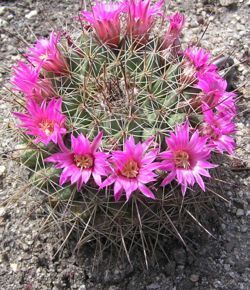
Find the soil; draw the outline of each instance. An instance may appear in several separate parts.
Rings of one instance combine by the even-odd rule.
[[[49,227],[42,231],[39,229],[44,225],[45,213],[42,207],[43,199],[32,191],[27,184],[27,174],[13,159],[13,152],[16,148],[15,137],[10,131],[13,124],[11,112],[13,107],[7,100],[11,67],[19,57],[27,43],[32,43],[36,37],[45,36],[54,29],[71,28],[77,25],[75,18],[80,8],[80,0],[43,1],[18,0],[14,1],[0,1],[0,80],[1,86],[0,97],[0,150],[1,154],[0,177],[0,289],[12,290],[21,289],[30,290],[39,289],[106,289],[111,290],[126,289],[209,290],[215,289],[228,290],[250,289],[250,262],[248,256],[250,250],[248,229],[250,212],[249,177],[249,114],[248,110],[250,89],[250,75],[249,71],[250,57],[249,45],[250,39],[249,26],[250,4],[249,0],[227,0],[213,1],[207,0],[177,1],[170,5],[171,9],[183,11],[187,18],[184,33],[184,41],[191,40],[194,44],[201,39],[202,46],[213,51],[214,55],[219,54],[230,55],[235,65],[228,75],[232,87],[237,87],[239,96],[237,124],[238,130],[236,134],[237,148],[235,155],[223,167],[224,174],[219,191],[223,190],[228,202],[219,201],[216,207],[218,213],[217,222],[210,227],[213,237],[198,232],[190,233],[190,245],[192,252],[188,251],[179,243],[174,241],[168,251],[169,259],[161,259],[157,265],[146,271],[138,262],[133,268],[126,264],[114,264],[107,267],[105,258],[99,268],[92,268],[93,253],[87,249],[85,252],[72,254],[67,246],[57,254],[58,238],[53,227]]]

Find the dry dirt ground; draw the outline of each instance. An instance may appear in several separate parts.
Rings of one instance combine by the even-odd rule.
[[[222,206],[218,206],[221,216],[218,227],[211,228],[215,238],[200,238],[194,237],[195,245],[193,245],[195,256],[193,256],[177,243],[169,253],[170,260],[161,262],[147,272],[142,271],[140,267],[114,266],[107,270],[104,262],[100,269],[92,271],[90,255],[71,255],[67,249],[63,250],[60,256],[54,256],[57,240],[51,228],[39,235],[39,230],[44,217],[43,210],[38,206],[42,199],[25,187],[25,173],[10,157],[16,145],[9,129],[12,123],[10,104],[3,100],[7,93],[6,84],[9,78],[9,70],[26,44],[34,41],[34,36],[45,36],[54,28],[59,29],[67,25],[72,26],[75,21],[72,17],[78,13],[80,0],[43,1],[18,0],[14,1],[0,1],[0,81],[2,85],[0,95],[0,124],[1,128],[0,143],[1,158],[0,173],[0,289],[14,290],[19,289],[31,290],[36,289],[110,289],[132,289],[207,290],[218,289],[229,290],[250,289],[249,235],[248,231],[250,210],[249,177],[247,169],[233,171],[231,166],[225,166],[225,182],[222,187],[229,201]],[[249,41],[249,30],[250,0],[192,0],[190,1],[172,1],[171,9],[179,9],[186,14],[187,20],[184,40],[190,39],[195,42],[200,38],[208,22],[210,23],[201,43],[205,48],[212,49],[214,54],[223,53],[231,54],[235,63],[235,73],[232,77],[232,83],[239,88],[239,112],[237,120],[238,130],[236,136],[238,147],[235,156],[239,158],[239,162],[246,161],[249,151],[249,122],[247,108],[249,104],[249,66],[250,62]],[[25,198],[6,206],[2,202],[9,198],[19,197],[25,191]]]

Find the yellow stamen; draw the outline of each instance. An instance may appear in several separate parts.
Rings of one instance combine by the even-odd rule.
[[[43,54],[39,56],[39,59],[44,60],[45,60],[49,57],[48,56],[47,54]]]
[[[50,135],[53,133],[54,129],[54,123],[51,121],[47,120],[43,120],[39,125],[42,130],[43,130],[45,134],[49,136]]]
[[[183,151],[176,151],[174,154],[174,160],[176,167],[181,168],[188,169],[190,167],[189,154],[187,152]]]
[[[93,163],[93,159],[90,155],[86,154],[87,155],[74,155],[74,159],[76,166],[82,169],[87,169],[92,167],[94,162]]]
[[[139,168],[137,162],[133,161],[134,160],[130,160],[126,162],[122,170],[121,169],[121,174],[126,177],[129,178],[133,178],[137,177],[137,176],[139,173]]]

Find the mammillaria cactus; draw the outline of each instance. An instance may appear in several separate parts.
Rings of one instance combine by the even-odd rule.
[[[49,39],[41,39],[23,55],[26,60],[18,62],[13,71],[13,89],[23,93],[23,112],[15,112],[21,131],[21,141],[26,144],[26,149],[21,157],[22,162],[32,171],[31,182],[47,196],[48,205],[52,207],[58,221],[70,226],[70,233],[76,231],[79,238],[77,246],[90,242],[95,242],[106,247],[115,246],[117,250],[124,252],[129,260],[131,252],[137,247],[141,248],[147,261],[147,254],[158,245],[162,249],[160,237],[168,237],[169,233],[174,234],[184,242],[180,233],[182,222],[188,216],[195,220],[197,211],[191,212],[197,201],[205,203],[212,194],[204,184],[211,179],[210,172],[217,166],[210,158],[215,154],[232,154],[235,146],[232,135],[236,129],[233,120],[236,113],[235,93],[226,91],[227,83],[220,74],[210,53],[199,47],[189,46],[182,48],[180,34],[184,25],[184,16],[180,13],[169,15],[164,10],[164,0],[153,3],[149,0],[128,0],[123,2],[109,3],[96,2],[90,11],[81,11],[79,15],[79,29],[73,33],[63,32],[50,34]]]

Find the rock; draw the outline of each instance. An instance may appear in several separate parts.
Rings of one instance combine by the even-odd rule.
[[[7,20],[10,20],[14,18],[14,16],[15,15],[11,14],[7,16]]]
[[[0,167],[0,177],[4,176],[6,172],[6,167],[2,165]]]
[[[0,7],[0,16],[4,15],[5,11],[6,11],[6,7],[5,6],[1,6],[3,7]]]
[[[22,248],[24,251],[28,251],[29,250],[29,246],[27,244],[23,243],[22,244]]]
[[[147,290],[153,290],[160,289],[160,285],[157,283],[153,283],[147,286],[146,287]]]
[[[192,283],[188,278],[185,278],[181,280],[180,283],[178,283],[176,288],[174,289],[183,290],[189,290],[194,289],[193,281]]]
[[[36,10],[31,10],[27,15],[26,13],[25,18],[29,19],[37,15],[38,13],[38,11]]]
[[[239,0],[221,0],[219,1],[221,6],[226,7],[234,6],[237,5],[238,1]]]
[[[6,214],[6,209],[4,207],[0,207],[0,217],[4,217]]]
[[[77,289],[80,290],[86,290],[86,286],[84,284],[82,285]]]
[[[238,208],[236,212],[236,216],[239,217],[245,216],[244,215],[244,210],[240,208]]]
[[[0,262],[1,264],[5,262],[8,262],[9,261],[9,257],[7,253],[3,253],[1,254],[0,255]]]
[[[248,227],[246,225],[242,225],[244,226],[241,226],[241,231],[242,233],[246,233],[248,231]]]
[[[15,47],[11,45],[7,45],[7,49],[8,53],[14,54],[18,53],[17,52]]]
[[[17,272],[18,268],[18,264],[14,263],[10,263],[10,266],[13,272]]]
[[[192,274],[190,277],[190,281],[194,282],[195,283],[199,281],[199,275],[197,274]]]
[[[110,286],[109,286],[108,290],[118,290],[120,288],[115,287],[117,286],[112,285]]]
[[[6,20],[0,19],[0,28],[7,26],[8,22]]]
[[[236,26],[236,30],[239,31],[244,31],[245,30],[245,26],[239,23],[237,23]]]

